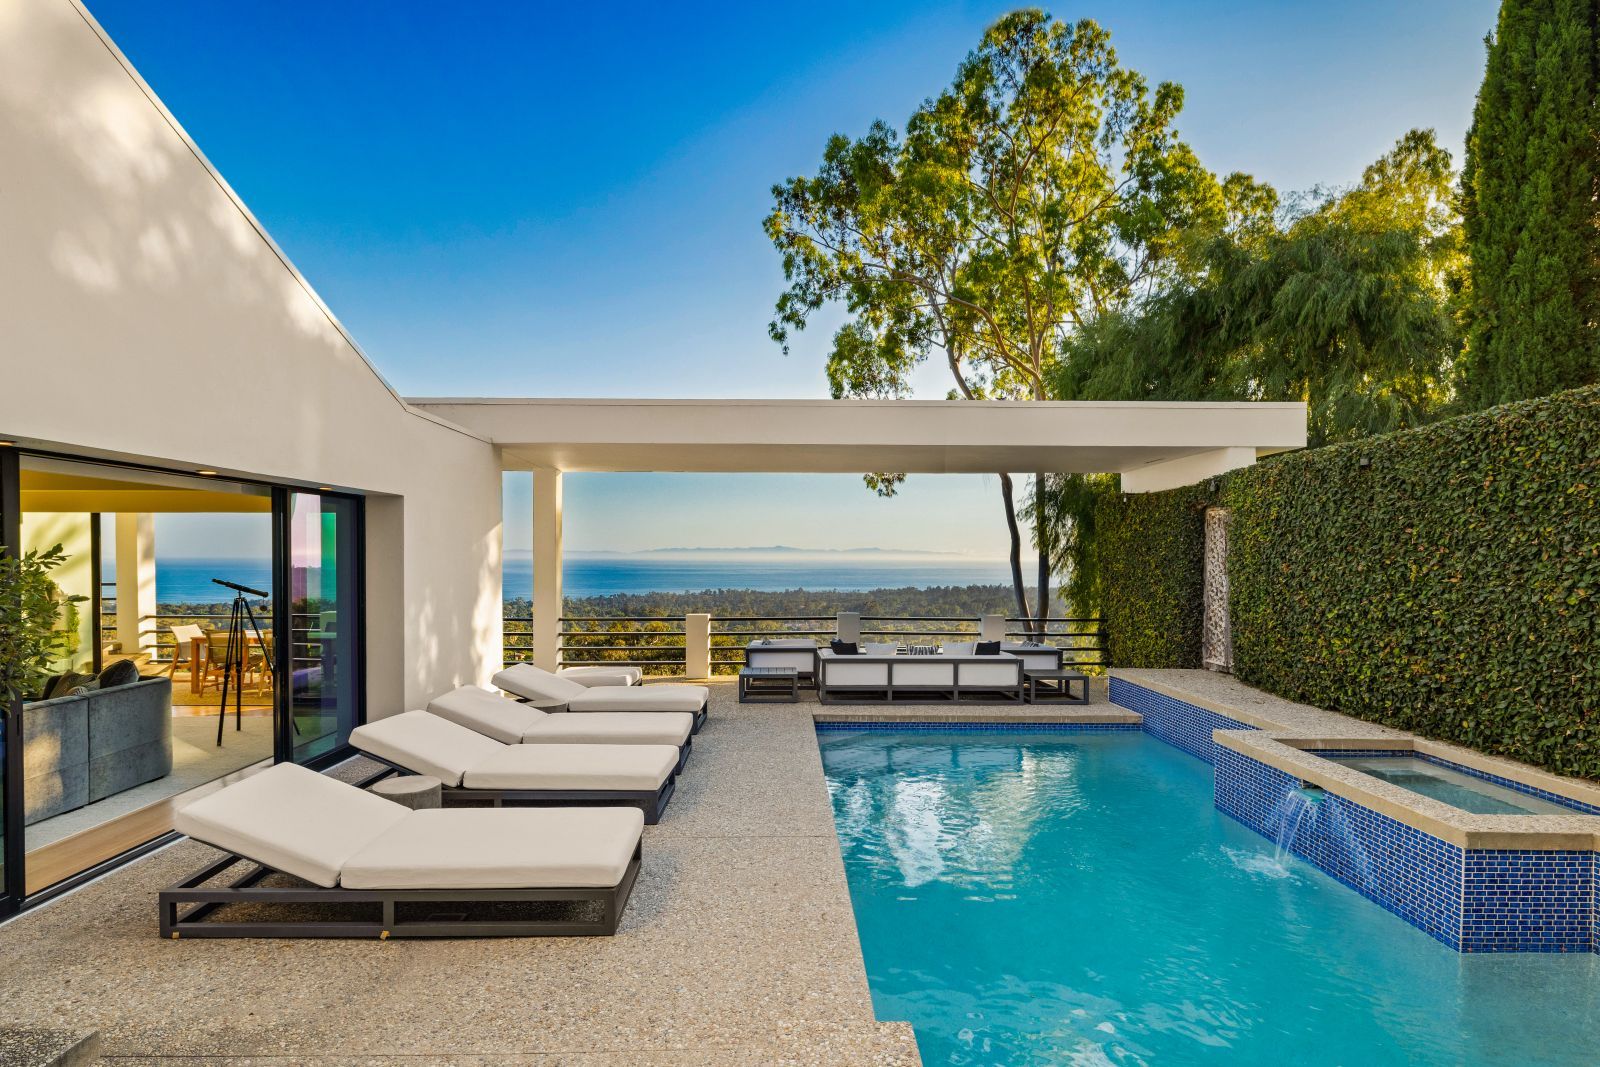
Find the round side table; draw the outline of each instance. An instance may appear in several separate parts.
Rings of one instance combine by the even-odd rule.
[[[435,777],[424,775],[398,775],[381,780],[370,787],[370,792],[413,810],[432,809],[440,808],[442,804],[442,782]]]

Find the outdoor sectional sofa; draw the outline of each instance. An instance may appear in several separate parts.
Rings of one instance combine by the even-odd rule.
[[[605,935],[614,934],[640,868],[642,821],[639,811],[627,808],[412,810],[321,774],[285,762],[187,805],[174,818],[174,828],[227,854],[157,895],[162,937],[379,937]],[[555,918],[518,915],[517,905],[551,902],[599,902],[598,917]],[[230,882],[208,884],[243,861],[255,866]],[[277,871],[310,885],[261,885]],[[349,905],[365,905],[376,915],[353,919]],[[280,905],[295,905],[292,917],[273,914]]]
[[[688,712],[695,716],[695,733],[699,732],[706,720],[709,691],[706,686],[679,684],[624,686],[613,685],[588,687],[526,663],[518,663],[499,672],[492,679],[495,686],[520,700],[563,706],[570,712]]]
[[[868,646],[867,653],[840,654],[826,648],[818,651],[818,698],[821,703],[892,702],[929,702],[975,700],[985,702],[999,700],[1023,701],[1024,662],[1008,653],[989,654],[943,651],[936,654],[918,655],[891,652],[888,646]]]
[[[410,711],[364,724],[351,732],[350,744],[366,755],[402,773],[430,775],[441,781],[445,806],[486,803],[498,806],[507,802],[540,805],[626,805],[640,808],[648,825],[658,822],[674,791],[681,750],[675,745],[610,744],[505,744],[427,711]]]
[[[431,700],[427,711],[505,744],[628,744],[675,745],[680,751],[677,772],[682,770],[691,751],[694,716],[689,713],[594,712],[578,715],[552,714],[477,686],[465,685]]]

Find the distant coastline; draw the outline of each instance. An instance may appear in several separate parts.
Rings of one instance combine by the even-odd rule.
[[[563,593],[568,598],[687,593],[709,590],[864,592],[885,589],[985,586],[1010,584],[1006,562],[950,555],[879,550],[819,550],[779,548],[719,550],[663,550],[645,553],[573,553],[564,560]],[[207,604],[227,600],[229,593],[211,581],[217,577],[257,588],[271,588],[271,564],[267,559],[219,559],[157,558],[157,601],[163,604]],[[509,554],[503,565],[503,599],[528,598],[532,583],[531,560],[523,553]]]

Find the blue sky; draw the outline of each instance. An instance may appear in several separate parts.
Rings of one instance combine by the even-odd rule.
[[[921,99],[938,91],[1004,4],[870,3],[555,6],[458,0],[450,4],[212,0],[86,0],[100,21],[398,389],[408,395],[823,396],[827,329],[813,329],[784,357],[764,331],[783,277],[760,227],[773,182],[813,169],[831,132],[859,133],[876,117],[899,126]],[[1245,170],[1286,190],[1349,182],[1411,126],[1430,126],[1459,154],[1497,5],[1489,0],[1291,3],[1104,0],[1050,9],[1063,18],[1094,17],[1109,26],[1123,63],[1187,89],[1180,130],[1214,171]],[[915,478],[902,499],[877,501],[851,478],[569,476],[566,543],[577,550],[688,544],[875,545],[998,555],[1004,548],[992,477]],[[508,541],[525,540],[525,488],[509,487]],[[921,395],[941,396],[947,386],[935,367],[917,381]]]

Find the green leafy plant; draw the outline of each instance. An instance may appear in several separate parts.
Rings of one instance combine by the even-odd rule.
[[[61,543],[48,549],[30,551],[20,556],[0,555],[0,697],[9,702],[35,693],[54,662],[70,647],[72,635],[63,633],[60,627],[65,615],[76,612],[74,605],[88,599],[82,596],[64,596],[49,575],[67,560]]]
[[[1229,571],[1235,673],[1243,681],[1283,697],[1579,776],[1600,779],[1600,387],[1587,387],[1442,421],[1416,430],[1277,457],[1223,478],[1215,495],[1205,486],[1109,500],[1097,514],[1112,666],[1198,667],[1204,503],[1211,501],[1231,509]]]

